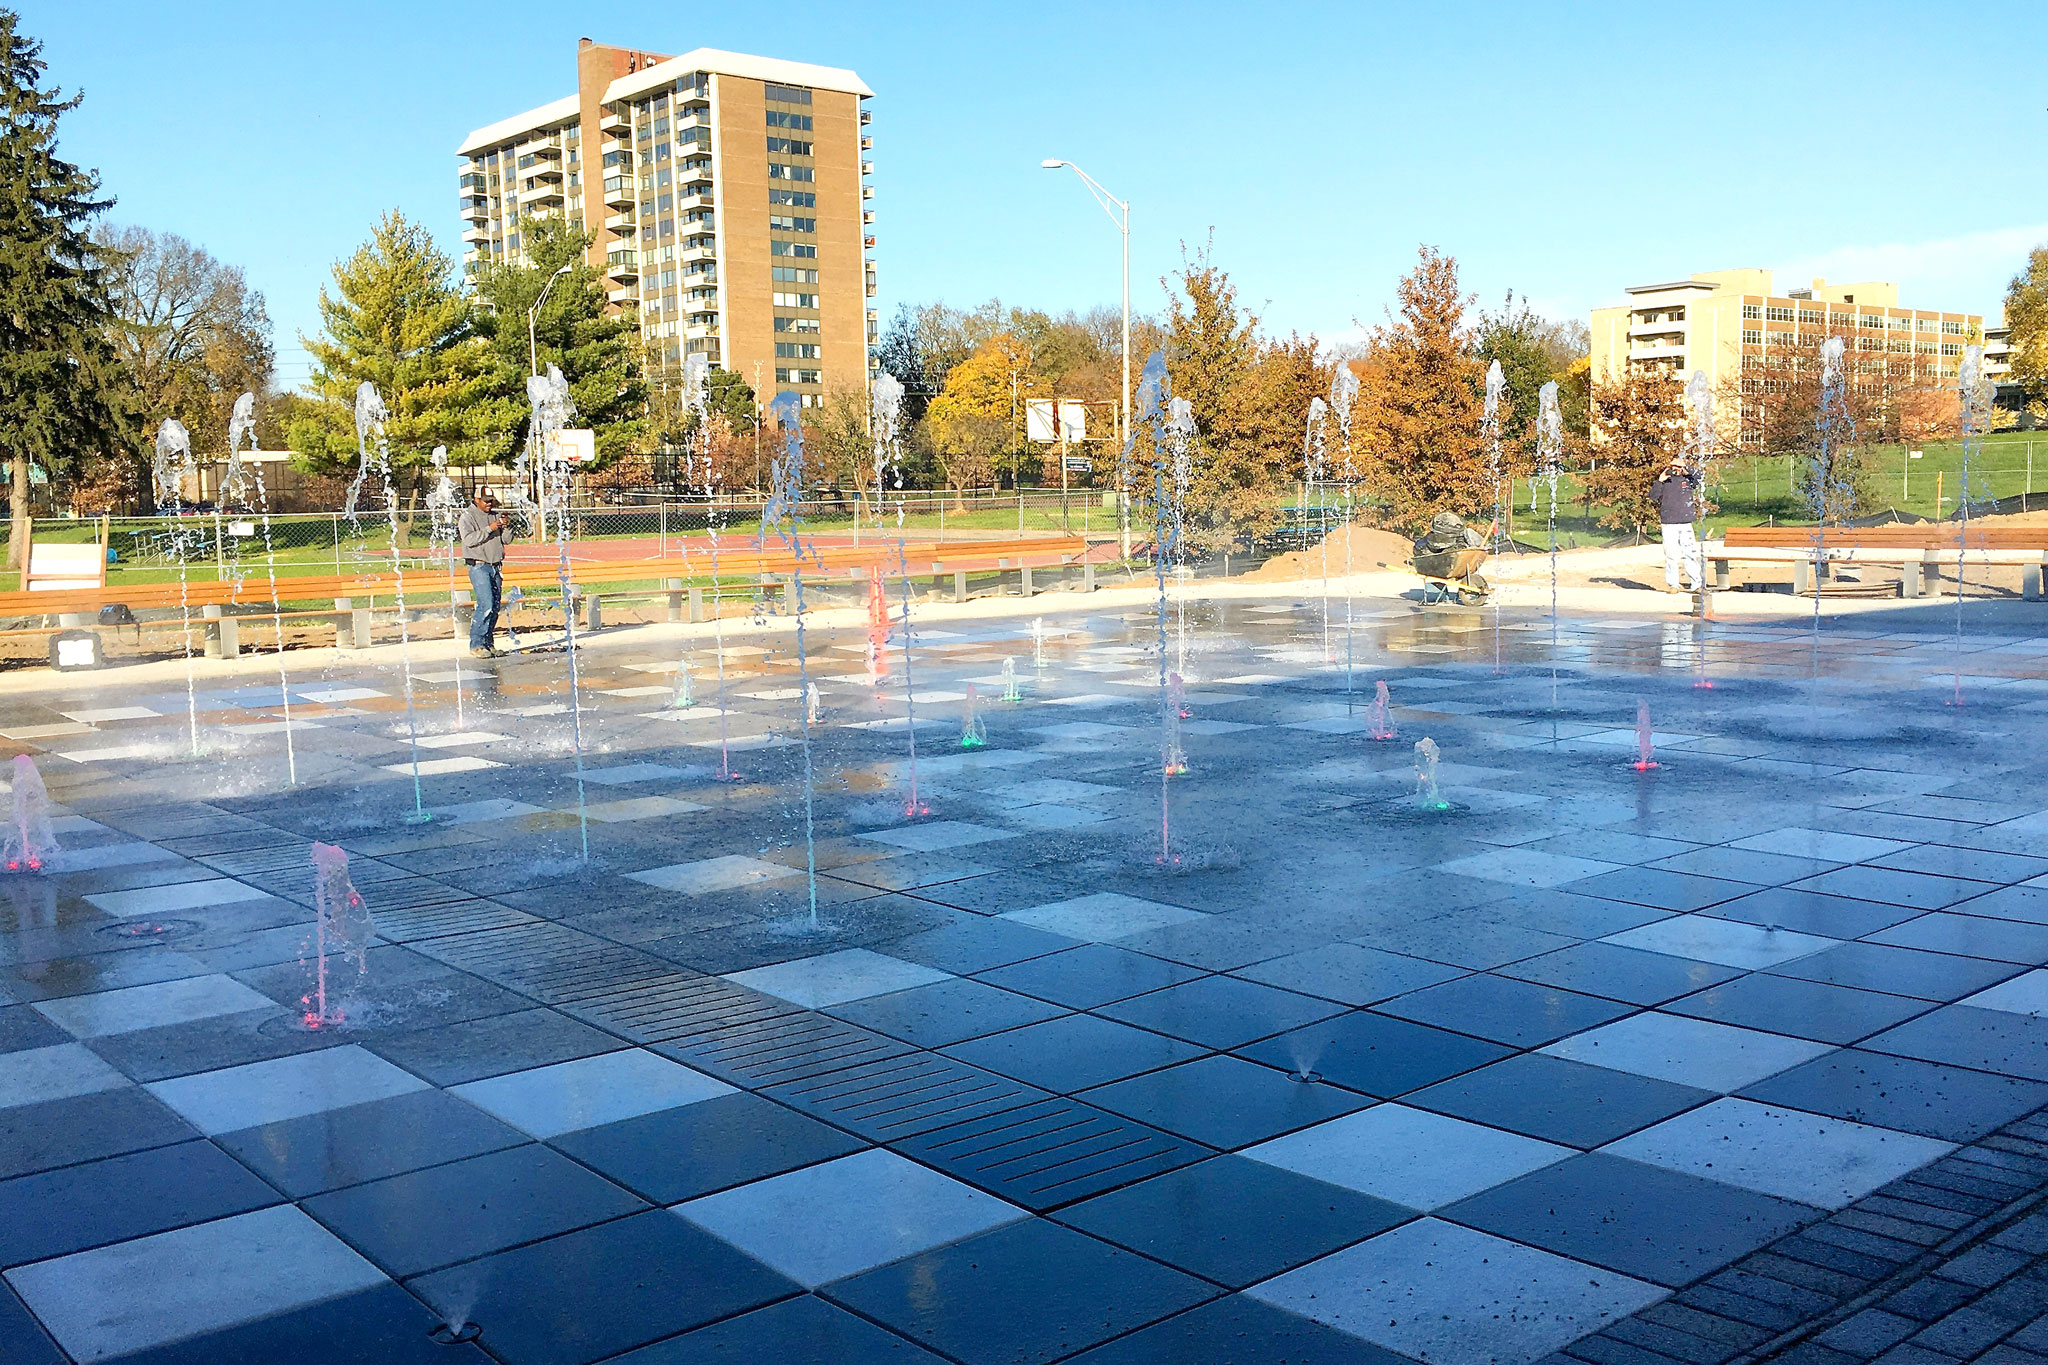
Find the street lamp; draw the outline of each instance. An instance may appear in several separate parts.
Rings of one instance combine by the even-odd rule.
[[[556,280],[570,271],[573,263],[565,262],[548,279],[532,307],[528,310],[530,374],[538,375],[537,360],[537,347],[535,337],[535,324],[538,311],[544,303]]]
[[[1129,442],[1131,413],[1130,338],[1129,203],[1116,198],[1084,171],[1069,161],[1045,158],[1041,164],[1044,169],[1068,168],[1077,175],[1120,230],[1122,237],[1122,392],[1118,438],[1126,447]],[[1130,541],[1127,496],[1120,477],[1118,496],[1121,553],[1127,559],[1130,553]]]

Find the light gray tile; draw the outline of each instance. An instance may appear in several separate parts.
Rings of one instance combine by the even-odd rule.
[[[864,949],[847,949],[729,974],[724,979],[811,1008],[821,1008],[951,979],[946,972]]]
[[[16,1268],[5,1277],[65,1350],[80,1362],[94,1361],[187,1339],[388,1283],[381,1272],[293,1205],[282,1205]]]
[[[127,1086],[128,1079],[80,1043],[69,1043],[0,1054],[0,1109],[71,1097]]]
[[[1245,1149],[1246,1157],[1416,1209],[1432,1210],[1576,1154],[1573,1149],[1389,1102]]]
[[[352,1044],[152,1083],[146,1089],[206,1134],[212,1135],[304,1116],[428,1088],[426,1083],[358,1046]]]
[[[673,1211],[803,1284],[813,1287],[1024,1218],[1026,1211],[883,1149],[873,1149],[679,1205]]]
[[[1017,832],[960,821],[934,821],[864,834],[862,838],[918,852],[933,852],[1015,837]]]
[[[449,1092],[538,1138],[547,1139],[561,1134],[710,1099],[734,1092],[731,1086],[682,1065],[642,1050],[628,1049],[494,1077],[449,1088]]]
[[[1666,1290],[1622,1275],[1434,1219],[1423,1218],[1248,1289],[1248,1296],[1321,1322],[1430,1365],[1524,1365],[1665,1297]]]
[[[1617,869],[1621,864],[1524,849],[1503,849],[1451,860],[1438,866],[1440,871],[1514,885],[1549,888]]]
[[[1684,914],[1610,935],[1603,942],[1754,971],[1782,963],[1837,945],[1836,939],[1693,914]]]
[[[1603,1149],[1612,1154],[1816,1206],[1836,1210],[1955,1149],[1953,1144],[1903,1132],[1726,1097],[1613,1143]]]
[[[210,880],[183,882],[172,885],[89,894],[83,899],[105,913],[120,918],[143,916],[171,916],[183,911],[271,898],[268,893],[238,881],[216,877]]]
[[[40,1002],[34,1006],[41,1014],[79,1038],[100,1037],[195,1020],[255,1010],[278,1011],[277,1003],[227,976],[216,973]]]
[[[1647,1012],[1566,1038],[1541,1049],[1545,1054],[1688,1085],[1725,1094],[1831,1051],[1830,1045],[1702,1020]]]
[[[1963,1005],[2030,1015],[2048,1015],[2048,970],[2036,969],[1958,1002]]]
[[[1090,895],[1010,912],[1000,917],[1083,941],[1106,942],[1151,930],[1205,918],[1201,912],[1112,892],[1099,892]]]
[[[660,889],[687,895],[699,895],[799,876],[798,869],[742,855],[727,855],[627,874],[630,878]]]
[[[1837,863],[1851,863],[1879,857],[1911,847],[1909,842],[1800,827],[1789,827],[1755,835],[1733,842],[1732,847]]]

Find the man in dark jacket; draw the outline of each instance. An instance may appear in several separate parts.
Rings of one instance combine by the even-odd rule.
[[[496,653],[491,644],[502,599],[502,566],[505,545],[512,536],[509,518],[499,513],[497,498],[479,489],[470,508],[464,510],[458,522],[458,537],[475,600],[474,612],[470,634],[470,652],[473,657],[486,658]]]
[[[1688,470],[1682,459],[1674,458],[1651,485],[1651,494],[1659,509],[1667,591],[1681,591],[1681,564],[1686,582],[1685,591],[1700,592],[1703,584],[1703,567],[1694,527],[1696,494],[1700,483],[1698,475]]]

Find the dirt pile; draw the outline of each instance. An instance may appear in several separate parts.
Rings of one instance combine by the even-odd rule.
[[[1344,573],[1348,545],[1350,566],[1354,573],[1406,568],[1413,549],[1410,541],[1397,533],[1355,524],[1333,530],[1323,543],[1269,559],[1259,569],[1241,576],[1245,582],[1282,582],[1320,579],[1326,571],[1325,552],[1327,547],[1327,571],[1333,578]]]

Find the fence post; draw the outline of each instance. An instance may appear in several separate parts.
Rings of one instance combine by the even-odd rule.
[[[341,549],[341,544],[339,528],[339,513],[330,512],[331,532],[337,576],[342,572]]]

